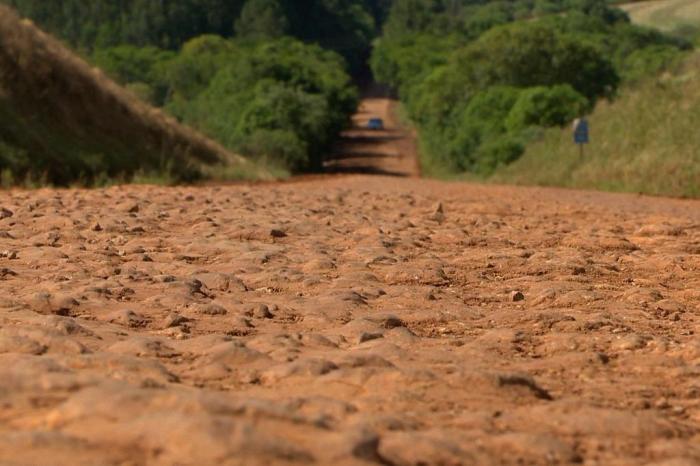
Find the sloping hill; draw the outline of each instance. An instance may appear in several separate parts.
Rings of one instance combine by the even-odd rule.
[[[245,158],[231,153],[216,143],[144,103],[93,68],[58,41],[40,30],[29,21],[20,19],[11,9],[0,5],[0,166],[13,171],[15,175],[41,175],[49,182],[64,184],[80,179],[91,180],[101,176],[129,176],[135,173],[156,173],[180,180],[197,177],[203,167],[221,164],[234,165],[261,175]]]
[[[649,1],[630,3],[619,6],[628,13],[633,22],[644,25],[667,31],[671,31],[683,25],[692,25],[697,26],[700,22],[700,1],[696,0],[658,0],[654,1]]]

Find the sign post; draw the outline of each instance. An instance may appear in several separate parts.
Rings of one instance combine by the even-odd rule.
[[[580,157],[582,158],[584,154],[584,145],[589,143],[589,128],[587,120],[584,118],[579,118],[573,121],[573,131],[574,143],[578,145],[580,149]]]

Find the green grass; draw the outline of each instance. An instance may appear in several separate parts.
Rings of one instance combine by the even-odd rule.
[[[615,102],[601,102],[590,117],[591,139],[582,158],[573,142],[570,128],[544,130],[540,140],[530,145],[521,159],[497,172],[490,180],[497,182],[596,189],[689,197],[700,197],[700,53],[693,53],[678,70],[643,82],[634,87],[623,89]]]

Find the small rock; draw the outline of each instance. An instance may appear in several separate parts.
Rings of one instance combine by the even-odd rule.
[[[106,321],[111,323],[120,324],[129,327],[139,327],[145,325],[147,322],[145,318],[141,315],[131,310],[120,310],[115,312],[114,312],[107,316]]]
[[[444,209],[442,203],[438,202],[435,206],[433,210],[433,212],[428,218],[438,223],[443,223],[445,219]]]
[[[518,291],[513,291],[511,294],[511,298],[513,302],[519,302],[525,300],[525,296],[522,292]]]
[[[172,283],[176,281],[176,277],[171,275],[158,275],[154,277],[153,276],[154,281],[161,283]]]
[[[270,319],[274,317],[268,306],[264,304],[255,304],[246,307],[244,313],[246,316],[253,317],[261,319]]]
[[[268,319],[272,318],[274,317],[272,313],[270,311],[267,305],[263,304],[259,304],[261,305],[256,306],[253,312],[253,316],[257,318]]]
[[[91,227],[91,230],[96,232],[103,231],[103,227],[99,223],[95,222]]]
[[[175,313],[169,313],[161,323],[161,328],[165,329],[175,327],[180,325],[189,321],[190,320],[185,317]]]
[[[278,229],[272,229],[270,232],[270,236],[274,238],[282,238],[287,237],[287,233],[282,230]]]
[[[0,268],[0,279],[2,279],[8,276],[17,276],[17,273],[7,268]]]
[[[0,207],[0,219],[3,219],[11,217],[15,214],[14,213],[8,209],[4,208],[5,207]]]
[[[382,338],[385,336],[381,333],[375,332],[372,333],[368,332],[363,332],[359,335],[358,340],[358,344],[377,339]]]
[[[229,312],[225,308],[219,305],[215,304],[209,304],[205,305],[197,306],[196,311],[198,314],[209,315],[225,315]]]
[[[640,349],[646,346],[647,340],[639,335],[635,334],[631,334],[618,338],[613,341],[611,345],[613,349],[618,350],[633,350]]]

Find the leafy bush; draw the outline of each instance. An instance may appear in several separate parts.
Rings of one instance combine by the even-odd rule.
[[[582,115],[589,106],[587,99],[568,85],[558,85],[551,87],[538,86],[522,91],[505,120],[505,126],[509,131],[514,132],[533,126],[541,126],[545,127],[560,126],[570,122],[577,117]]]
[[[525,152],[525,146],[519,141],[511,136],[501,138],[492,140],[480,146],[476,158],[477,159],[476,172],[485,175],[490,174],[498,168],[511,163],[518,159]]]
[[[293,132],[288,130],[272,129],[255,129],[245,137],[240,145],[242,151],[251,156],[257,159],[261,159],[268,163],[281,166],[287,169],[298,169],[303,166],[307,161],[308,146]]]
[[[123,45],[116,47],[96,50],[92,57],[92,62],[117,81],[124,84],[140,83],[136,93],[141,97],[148,95],[147,101],[156,104],[162,105],[167,93],[164,72],[167,62],[175,56],[173,52],[161,50],[155,47],[137,47],[129,45]],[[150,90],[145,93],[146,85]]]
[[[523,87],[544,85],[568,84],[591,100],[612,96],[620,80],[611,62],[596,48],[571,36],[560,33],[548,24],[524,22],[493,29],[471,45],[456,53],[453,59],[457,71],[463,75],[465,80],[480,88],[501,84]]]
[[[629,82],[637,82],[648,76],[653,76],[661,72],[669,69],[680,62],[683,54],[676,48],[665,45],[655,45],[636,50],[632,53],[622,62],[621,72],[624,79]]]
[[[278,38],[284,35],[289,28],[289,24],[283,8],[278,0],[249,0],[245,5],[235,27],[237,36],[241,37],[258,39],[273,38]]]

